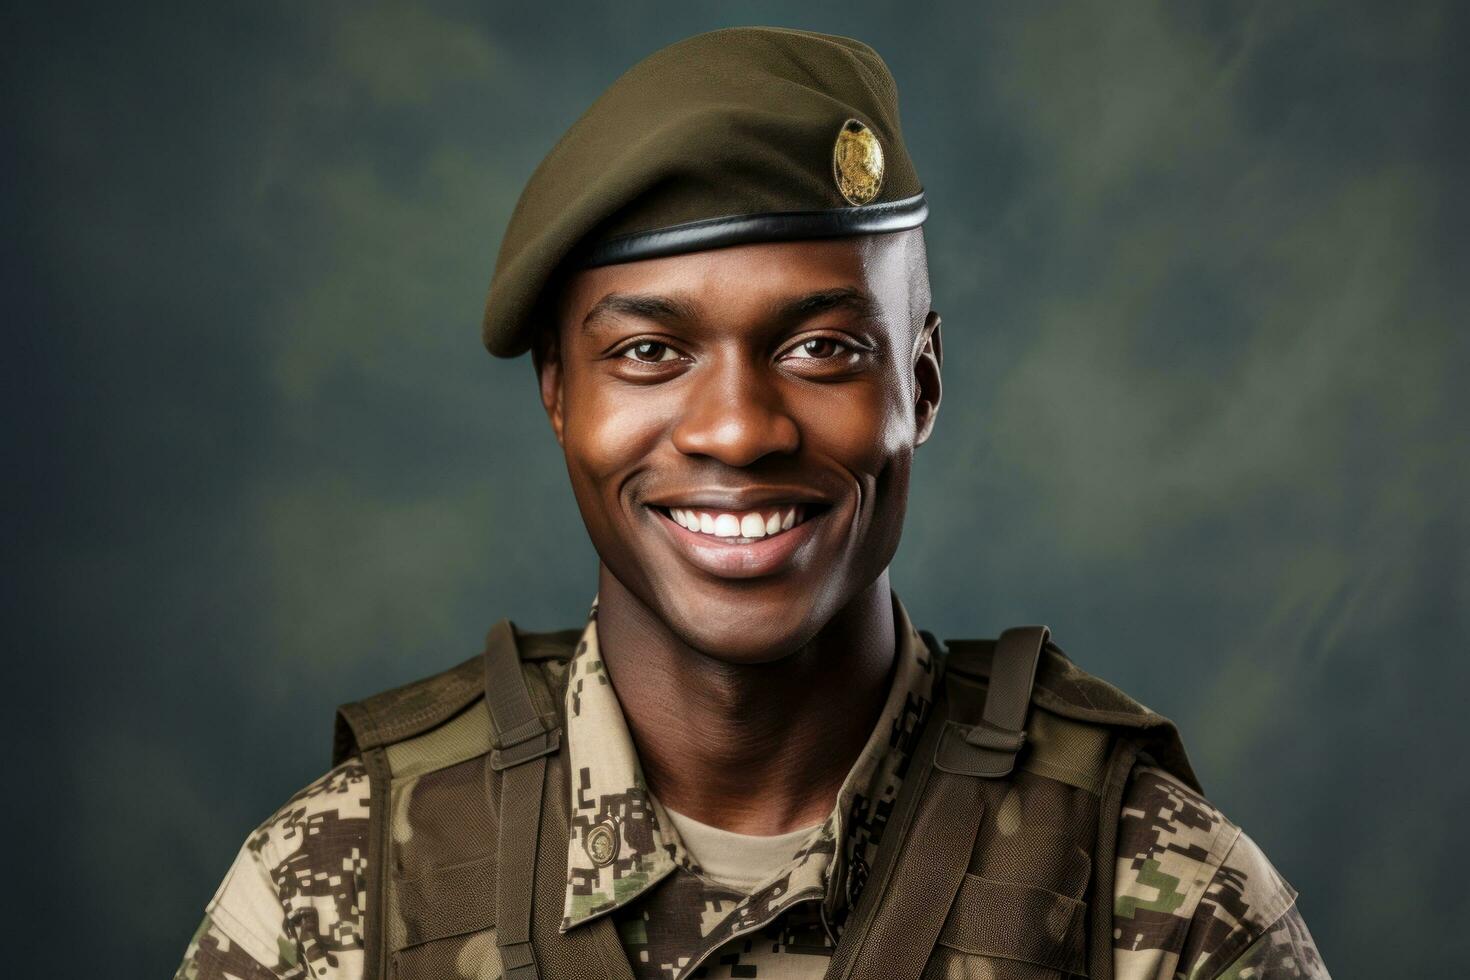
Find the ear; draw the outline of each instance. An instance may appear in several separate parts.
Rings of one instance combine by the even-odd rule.
[[[540,397],[558,444],[564,447],[563,437],[564,425],[563,407],[564,401],[564,376],[560,354],[560,347],[556,327],[552,325],[542,329],[532,350],[533,365],[537,373]]]
[[[922,445],[928,440],[933,430],[941,398],[942,386],[941,381],[942,345],[940,328],[941,319],[937,313],[931,310],[928,314],[919,335],[914,362],[916,436],[915,445]]]

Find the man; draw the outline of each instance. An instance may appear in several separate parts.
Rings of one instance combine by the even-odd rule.
[[[931,307],[921,229],[927,203],[900,134],[895,87],[878,55],[854,40],[793,31],[743,28],[694,37],[657,53],[629,71],[576,123],[533,175],[510,222],[490,290],[483,340],[501,357],[532,351],[544,405],[601,564],[594,610],[583,630],[536,635],[496,625],[484,654],[440,675],[341,709],[335,766],[252,834],[215,898],[179,972],[182,977],[1119,977],[1326,977],[1291,890],[1249,839],[1202,797],[1172,724],[1071,665],[1041,627],[1008,630],[997,642],[936,641],[915,629],[889,586],[914,451],[931,437],[940,400],[941,324]]]

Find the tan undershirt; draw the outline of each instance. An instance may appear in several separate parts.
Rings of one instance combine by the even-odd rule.
[[[747,895],[789,864],[811,835],[820,828],[820,824],[773,836],[748,835],[731,832],[703,823],[665,807],[665,811],[688,852],[706,877]]]

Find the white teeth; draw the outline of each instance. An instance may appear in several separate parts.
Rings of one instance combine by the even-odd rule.
[[[668,508],[668,514],[672,520],[690,531],[725,538],[758,539],[790,530],[798,521],[799,505],[769,511],[727,512],[706,512],[683,508]]]

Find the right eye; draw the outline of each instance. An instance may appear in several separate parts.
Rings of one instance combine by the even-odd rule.
[[[678,355],[671,346],[655,341],[643,341],[627,348],[621,353],[621,357],[643,363],[657,363],[677,359]]]

